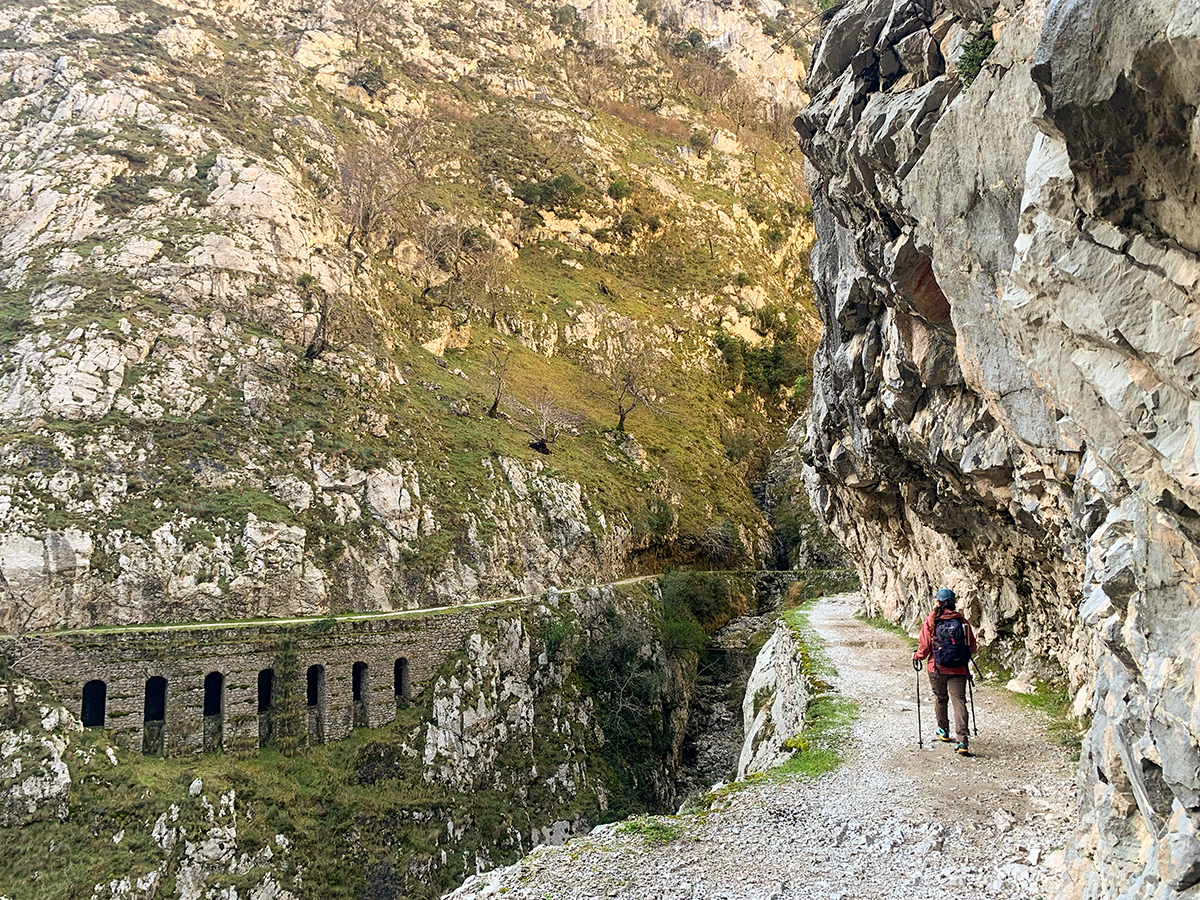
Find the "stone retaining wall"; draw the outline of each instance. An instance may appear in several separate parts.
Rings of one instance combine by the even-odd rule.
[[[299,623],[122,631],[78,631],[47,636],[21,666],[26,673],[49,681],[68,707],[108,729],[118,744],[131,750],[177,755],[219,749],[229,752],[254,752],[261,746],[274,746],[285,753],[303,745],[341,739],[356,726],[379,727],[394,721],[397,707],[423,692],[446,659],[462,650],[468,636],[479,629],[482,621],[512,610],[506,604],[426,613],[407,613],[363,620],[313,620]],[[166,679],[165,712],[161,720],[147,721],[147,682],[156,676]],[[213,672],[220,675],[220,689],[210,691],[209,704],[217,703],[217,714],[205,716],[206,680]],[[323,679],[310,697],[309,667],[323,666]],[[357,700],[354,695],[354,666],[366,664]],[[260,693],[260,672],[272,670],[270,689]],[[102,681],[102,693],[93,685],[85,702],[85,685]]]

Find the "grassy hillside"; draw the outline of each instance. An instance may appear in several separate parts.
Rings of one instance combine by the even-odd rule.
[[[517,460],[557,498],[578,491],[587,526],[612,564],[596,576],[675,565],[748,565],[761,557],[768,531],[754,500],[770,452],[804,404],[816,328],[805,271],[813,234],[787,106],[756,100],[702,35],[648,5],[625,11],[632,37],[621,47],[592,40],[603,28],[569,5],[514,2],[498,18],[489,6],[343,2],[318,12],[298,4],[278,10],[188,11],[145,0],[100,5],[11,3],[0,14],[5,239],[0,374],[0,454],[9,472],[0,527],[8,535],[84,534],[83,592],[106,598],[132,545],[176,562],[189,554],[215,609],[247,570],[243,531],[257,520],[303,529],[303,558],[322,572],[319,602],[332,609],[425,602],[455,564],[470,566],[487,594],[518,588],[527,567],[551,566],[542,553],[516,559],[510,532],[500,460]],[[343,486],[379,471],[405,473],[419,523],[399,535]],[[370,597],[354,586],[382,566],[391,573]],[[751,24],[780,40],[782,16]],[[24,575],[31,603],[42,602],[37,573]]]

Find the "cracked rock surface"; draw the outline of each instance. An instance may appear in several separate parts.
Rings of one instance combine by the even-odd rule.
[[[955,588],[994,658],[1028,684],[1042,678],[1069,684],[1078,716],[1092,718],[1078,774],[1078,823],[1066,855],[1080,896],[1093,900],[1164,900],[1193,895],[1200,884],[1200,723],[1197,661],[1200,492],[1198,465],[1200,245],[1195,211],[1200,189],[1200,23],[1195,2],[1141,0],[1119,7],[1082,1],[851,0],[834,15],[816,51],[809,84],[813,100],[795,122],[807,158],[819,240],[812,257],[815,295],[826,328],[816,357],[805,478],[813,504],[856,561],[870,611],[912,627],[939,586]]]

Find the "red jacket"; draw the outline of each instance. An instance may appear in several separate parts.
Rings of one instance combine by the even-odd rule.
[[[919,638],[919,644],[913,658],[919,660],[928,658],[927,671],[934,673],[933,640],[935,624],[938,608],[935,608],[923,622]],[[939,619],[957,618],[962,620],[965,634],[972,656],[977,652],[977,642],[970,624],[962,614],[956,610],[942,609]],[[949,667],[944,666],[937,669],[940,675],[969,675],[968,667]]]

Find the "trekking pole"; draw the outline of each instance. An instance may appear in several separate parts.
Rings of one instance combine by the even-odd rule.
[[[978,736],[977,721],[973,700],[973,683],[974,679],[971,677],[968,669],[968,685],[970,700],[971,716],[971,720],[973,727],[973,732],[974,736]]]
[[[913,659],[913,667],[916,674],[916,689],[918,722],[918,743],[919,749],[923,749],[922,733],[921,728],[920,680],[920,670],[921,666],[919,660]]]

